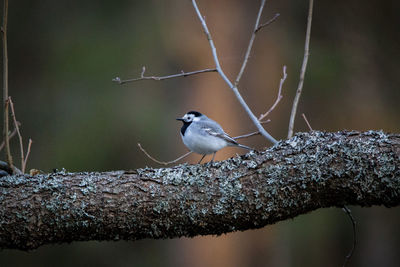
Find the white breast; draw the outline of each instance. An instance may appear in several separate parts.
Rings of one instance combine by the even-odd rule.
[[[184,144],[192,151],[202,155],[211,154],[227,146],[227,142],[221,138],[209,135],[206,135],[198,134],[192,131],[190,126],[189,126],[186,131],[184,136],[181,134]]]

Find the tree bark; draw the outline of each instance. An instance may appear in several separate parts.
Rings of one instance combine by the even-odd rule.
[[[196,165],[184,164],[169,168],[147,168],[128,171],[92,172],[70,173],[65,171],[35,176],[19,175],[0,177],[0,248],[33,249],[45,244],[89,240],[135,240],[145,238],[165,238],[226,233],[234,231],[258,228],[324,207],[351,205],[365,206],[380,205],[392,207],[400,204],[400,135],[373,131],[363,133],[343,131],[335,133],[314,132],[298,134],[290,140],[285,140],[264,151],[253,151],[247,154],[212,164]]]

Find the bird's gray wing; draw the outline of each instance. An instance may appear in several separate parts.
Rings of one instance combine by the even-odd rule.
[[[199,125],[201,128],[201,130],[210,135],[218,137],[223,139],[229,143],[234,144],[232,145],[237,145],[237,143],[234,139],[224,132],[224,131],[220,125],[216,122],[210,119],[211,120],[206,121],[202,121],[200,125]]]
[[[236,145],[238,144],[234,139],[224,132],[222,133],[216,132],[209,128],[205,128],[204,130],[209,134],[213,136],[219,137],[223,139],[229,143]]]

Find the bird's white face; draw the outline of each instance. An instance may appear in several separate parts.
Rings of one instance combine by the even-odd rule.
[[[195,116],[194,114],[185,114],[182,118],[184,122],[189,123],[189,122],[198,121],[200,120],[200,118]]]

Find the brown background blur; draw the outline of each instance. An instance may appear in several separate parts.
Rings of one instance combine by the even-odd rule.
[[[120,86],[111,82],[114,77],[128,78],[139,77],[143,65],[147,67],[146,75],[163,75],[214,67],[209,47],[190,1],[100,1],[46,0],[40,1],[12,0],[9,5],[9,86],[24,137],[34,141],[28,167],[48,171],[63,167],[70,171],[101,171],[158,166],[142,155],[135,145],[139,142],[154,156],[163,160],[172,160],[187,151],[179,137],[180,122],[174,120],[189,110],[199,110],[220,123],[230,135],[238,135],[253,131],[254,127],[232,93],[217,74],[212,73],[160,82],[146,81]],[[309,63],[295,127],[297,131],[308,130],[300,114],[305,113],[314,129],[330,131],[345,129],[363,130],[376,129],[399,133],[400,95],[400,1],[364,1],[350,0],[346,1],[315,1]],[[340,266],[352,245],[351,223],[340,209],[321,210],[257,230],[212,237],[166,240],[144,240],[136,242],[82,242],[63,245],[45,246],[30,252],[7,250],[0,251],[0,266]],[[268,109],[275,99],[283,65],[287,65],[288,78],[284,86],[283,99],[271,115],[267,130],[279,140],[286,137],[291,106],[298,80],[303,54],[308,1],[268,1],[261,21],[266,21],[276,13],[282,14],[275,23],[258,33],[248,67],[239,86],[243,96],[257,116]],[[199,5],[214,38],[223,68],[232,80],[239,70],[259,6],[259,1],[198,0]],[[400,266],[400,208],[354,208],[353,212],[358,224],[358,245],[349,266]],[[270,144],[258,137],[242,142],[260,149]],[[229,148],[217,153],[217,161],[244,151]],[[15,137],[12,141],[15,158],[18,154],[18,143]],[[200,156],[189,157],[189,162],[197,162]]]

